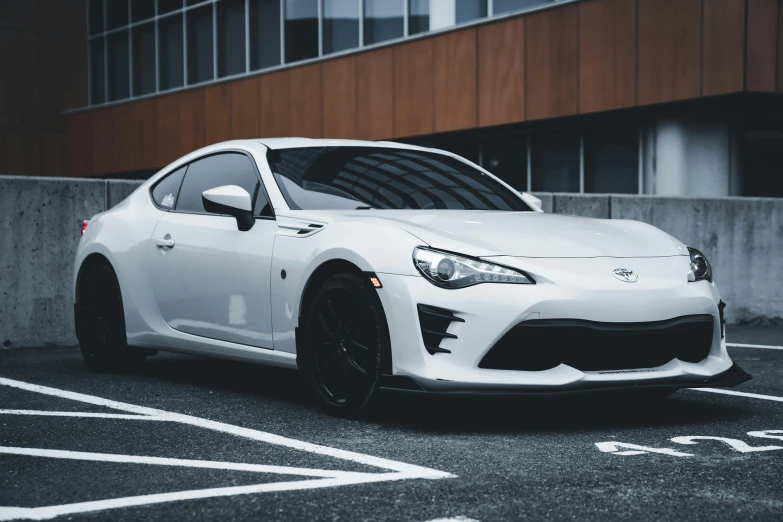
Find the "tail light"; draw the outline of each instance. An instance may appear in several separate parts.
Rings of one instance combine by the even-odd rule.
[[[89,220],[83,220],[83,221],[81,225],[81,235],[85,235],[83,234],[85,233],[89,223]]]

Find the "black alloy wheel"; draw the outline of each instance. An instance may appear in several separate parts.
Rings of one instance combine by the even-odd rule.
[[[307,317],[302,370],[303,376],[313,389],[321,406],[332,414],[350,417],[358,417],[369,412],[376,401],[377,390],[384,364],[390,356],[388,328],[384,312],[376,290],[364,276],[351,273],[335,275],[325,282],[315,297]]]
[[[82,356],[89,369],[96,371],[123,371],[136,368],[146,357],[147,351],[129,348],[127,344],[123,306],[120,288],[115,272],[109,265],[97,264],[87,268],[79,287],[79,323],[77,329]]]

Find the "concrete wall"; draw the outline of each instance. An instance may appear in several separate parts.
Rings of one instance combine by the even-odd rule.
[[[63,179],[0,176],[0,347],[14,347],[77,344],[73,330],[72,297],[72,266],[82,220],[119,203],[138,186],[139,181]],[[783,199],[731,198],[702,199],[648,196],[537,194],[547,211],[592,217],[641,220],[657,226],[706,254],[711,261],[724,301],[728,302],[727,317],[730,322],[782,320],[783,308]]]

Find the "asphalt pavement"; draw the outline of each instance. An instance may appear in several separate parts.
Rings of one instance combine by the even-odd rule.
[[[319,412],[293,372],[239,363],[165,354],[150,358],[142,370],[132,374],[97,374],[87,371],[74,347],[0,351],[0,519],[114,520],[346,520],[428,521],[437,519],[510,520],[783,520],[783,326],[729,327],[728,342],[754,347],[729,346],[734,360],[755,378],[726,394],[685,389],[666,399],[643,403],[614,399],[491,399],[387,397],[382,413],[367,421],[342,420]]]

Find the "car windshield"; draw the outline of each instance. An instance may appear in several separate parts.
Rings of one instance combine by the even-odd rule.
[[[270,150],[267,154],[268,162],[280,189],[290,208],[296,210],[383,209],[439,209],[472,210],[526,211],[532,210],[517,194],[475,167],[444,154],[408,149],[381,147],[332,146],[328,147],[308,147]]]

